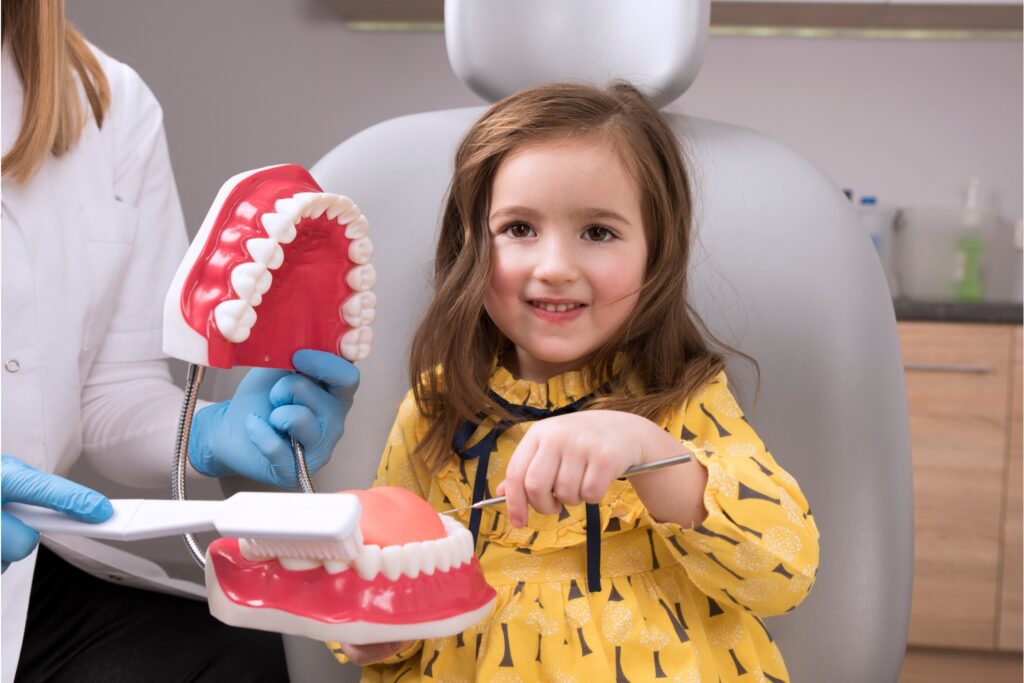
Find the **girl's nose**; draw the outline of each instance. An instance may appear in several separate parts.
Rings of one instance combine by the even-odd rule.
[[[562,284],[574,282],[579,276],[579,268],[575,253],[570,244],[566,244],[566,240],[560,236],[551,235],[546,239],[541,240],[536,253],[536,261],[534,267],[534,277],[539,280],[553,284]]]

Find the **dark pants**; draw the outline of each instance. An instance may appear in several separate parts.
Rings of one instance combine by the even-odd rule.
[[[226,626],[211,616],[205,603],[122,586],[100,580],[78,569],[41,546],[35,569],[25,634],[16,677],[17,683],[60,681],[79,683],[116,683],[125,682],[180,683],[197,681],[287,683],[288,679],[282,641],[280,635]]]

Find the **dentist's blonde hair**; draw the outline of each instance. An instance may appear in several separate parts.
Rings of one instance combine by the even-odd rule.
[[[494,104],[466,134],[457,151],[434,263],[434,297],[414,337],[410,359],[410,379],[418,408],[431,424],[415,453],[431,467],[439,467],[451,454],[451,440],[463,420],[479,421],[478,411],[497,418],[509,418],[487,395],[488,379],[495,359],[511,344],[485,313],[483,301],[492,273],[492,242],[487,220],[493,179],[504,158],[521,147],[569,138],[613,145],[638,187],[647,248],[646,272],[637,304],[628,320],[595,355],[586,370],[594,384],[609,387],[590,407],[623,410],[655,420],[681,405],[724,367],[723,357],[709,348],[708,339],[724,350],[732,351],[712,338],[688,301],[688,268],[693,221],[692,190],[677,138],[649,99],[633,85],[619,81],[604,89],[573,83],[552,84],[524,90]]]
[[[19,183],[29,180],[48,156],[61,157],[75,146],[88,119],[82,96],[87,101],[97,125],[101,127],[110,103],[109,83],[98,61],[83,37],[65,19],[64,0],[4,0],[2,5],[3,41],[9,45],[25,94],[19,135],[9,151],[2,157],[2,175]]]

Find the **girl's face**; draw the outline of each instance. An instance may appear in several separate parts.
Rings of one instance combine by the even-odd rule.
[[[493,272],[483,304],[492,321],[516,346],[516,374],[523,379],[541,382],[557,374],[584,366],[601,346],[624,324],[635,308],[645,273],[647,250],[637,186],[610,142],[593,140],[559,140],[520,147],[505,158],[494,175],[488,224],[493,243]]]

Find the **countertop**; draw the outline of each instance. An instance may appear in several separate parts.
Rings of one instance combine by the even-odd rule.
[[[920,301],[905,299],[895,299],[893,302],[897,321],[908,321],[956,322],[977,323],[1008,324],[1021,325],[1024,314],[1024,306],[1018,302],[981,302],[973,303]]]

